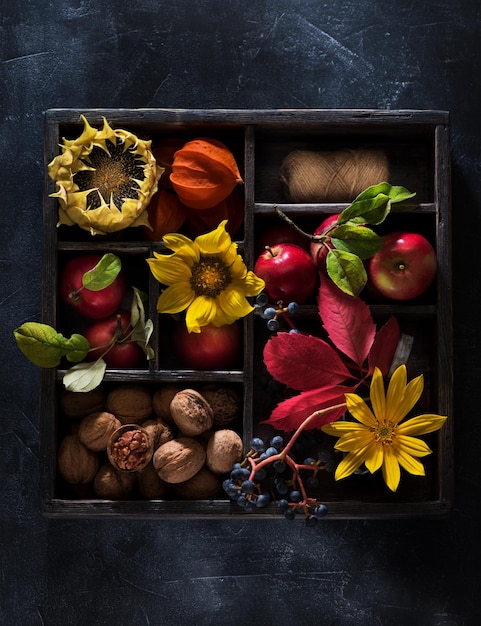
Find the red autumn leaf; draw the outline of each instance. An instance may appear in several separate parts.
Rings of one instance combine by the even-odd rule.
[[[334,348],[320,338],[314,336],[295,333],[280,332],[268,340],[264,348],[263,357],[267,369],[274,379],[292,389],[299,391],[322,388],[331,385],[336,385],[351,377],[351,374]]]
[[[273,410],[268,420],[261,423],[269,424],[275,428],[286,432],[290,432],[298,428],[311,414],[317,410],[339,404],[344,402],[345,398],[344,394],[354,391],[355,387],[339,385],[334,385],[320,389],[314,389],[300,393],[296,396],[283,401]],[[337,420],[345,412],[345,408],[341,408],[329,412],[310,423],[308,429],[318,428],[327,423]]]
[[[344,293],[329,280],[321,280],[318,298],[319,313],[330,340],[340,351],[351,359],[361,369],[364,362],[368,355],[373,343],[376,332],[376,327],[372,319],[369,307],[360,298],[356,298]]]
[[[376,367],[380,369],[383,375],[387,375],[391,365],[400,337],[400,331],[398,321],[393,315],[379,330],[376,335],[368,357],[368,374],[371,375]]]

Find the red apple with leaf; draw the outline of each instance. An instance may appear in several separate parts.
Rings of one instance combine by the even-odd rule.
[[[236,363],[242,350],[242,329],[240,321],[229,325],[224,325],[219,327],[209,324],[201,328],[201,333],[188,332],[185,322],[177,322],[173,332],[172,341],[174,352],[181,362],[182,366],[198,370],[218,370],[230,368]]]
[[[265,291],[272,302],[282,301],[285,305],[291,302],[303,303],[311,296],[317,286],[318,272],[309,252],[297,245],[286,243],[281,243],[266,248],[258,257],[254,269],[254,273],[265,281]]]
[[[337,221],[339,214],[333,214],[323,220],[313,234],[316,235],[327,235],[324,243],[312,241],[309,249],[312,259],[319,270],[325,270],[326,257],[329,250],[332,246],[330,242],[330,238],[328,235],[329,230],[333,228]]]
[[[92,362],[102,357],[108,367],[118,369],[126,369],[138,367],[144,363],[146,358],[144,351],[132,337],[131,316],[130,312],[120,309],[118,312],[104,319],[95,322],[85,329],[83,336],[88,340],[91,349],[86,359]]]
[[[123,273],[120,268],[120,260],[113,255],[89,254],[75,257],[69,260],[63,270],[60,282],[60,295],[63,302],[83,316],[92,319],[100,319],[112,315],[119,307],[123,299],[126,289],[126,283]],[[96,281],[96,275],[102,275],[100,282]],[[102,286],[109,282],[108,286]]]
[[[423,235],[414,232],[396,231],[385,236],[382,248],[367,261],[367,270],[369,282],[374,291],[390,299],[402,301],[414,299],[425,293],[432,283],[437,272],[437,260],[435,251],[432,245]]]

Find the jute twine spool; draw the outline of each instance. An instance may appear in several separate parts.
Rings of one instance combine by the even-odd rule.
[[[369,186],[388,181],[388,161],[384,151],[376,149],[347,149],[335,151],[317,151],[297,150],[293,151],[286,156],[280,168],[280,177],[286,199],[291,202],[298,203],[343,202],[352,202],[356,196]]]

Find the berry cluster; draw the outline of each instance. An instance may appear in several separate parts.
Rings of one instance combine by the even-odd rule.
[[[248,512],[267,506],[273,501],[277,501],[277,507],[286,519],[292,520],[299,514],[304,514],[307,526],[313,526],[327,514],[327,506],[308,496],[307,489],[319,486],[318,473],[326,468],[326,463],[320,458],[307,457],[302,463],[297,463],[291,455],[296,436],[292,438],[285,446],[283,436],[276,435],[267,444],[261,439],[257,437],[250,442],[250,448],[242,462],[234,464],[229,478],[224,481],[223,488],[229,497]]]
[[[256,308],[260,310],[261,318],[267,321],[267,327],[270,332],[277,332],[280,328],[280,320],[286,321],[290,329],[289,332],[297,333],[298,331],[293,324],[290,317],[296,314],[299,310],[299,306],[297,302],[291,302],[286,306],[284,306],[282,301],[278,301],[274,306],[270,304],[266,295],[263,293],[256,298]]]

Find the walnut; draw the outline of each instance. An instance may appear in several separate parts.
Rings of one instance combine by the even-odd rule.
[[[99,470],[95,477],[93,485],[95,495],[99,498],[106,499],[121,499],[127,497],[133,489],[135,482],[135,475],[118,471],[109,463],[105,463]]]
[[[189,500],[204,499],[211,499],[216,497],[221,492],[222,480],[220,477],[204,466],[200,471],[187,481],[174,485],[174,491],[178,497]]]
[[[106,393],[103,388],[97,387],[91,391],[83,393],[75,392],[64,389],[59,396],[60,408],[63,413],[67,416],[74,419],[80,419],[94,412],[100,411],[104,409],[106,398]]]
[[[152,402],[154,413],[160,418],[170,424],[174,424],[170,408],[170,404],[176,393],[182,389],[180,385],[172,383],[164,385],[158,390],[154,394]]]
[[[141,427],[135,424],[130,424],[119,427],[111,436],[107,448],[107,455],[112,465],[117,469],[132,472],[138,471],[142,469],[150,462],[153,452],[153,446],[151,438],[147,432]]]
[[[144,498],[153,499],[162,499],[170,495],[172,487],[169,483],[161,479],[154,467],[151,461],[145,468],[138,473],[137,480],[140,493]]]
[[[213,412],[212,408],[202,395],[198,392],[192,389],[184,389],[175,395],[171,402],[170,409],[175,423],[184,435],[189,436],[196,436],[213,427]]]
[[[230,472],[233,464],[240,461],[243,455],[243,443],[241,438],[235,431],[228,429],[222,429],[214,432],[208,442],[206,454],[206,464],[214,473],[221,474]]]
[[[174,437],[174,433],[171,427],[160,418],[156,419],[149,419],[142,423],[142,428],[146,430],[150,437],[153,443],[154,450],[164,443],[173,439]]]
[[[146,386],[138,384],[124,384],[111,390],[107,396],[105,408],[108,412],[113,413],[122,424],[135,423],[139,423],[150,417],[152,413],[152,396],[149,389]]]
[[[78,436],[81,442],[89,449],[95,451],[102,451],[107,449],[109,439],[113,432],[118,429],[121,425],[120,421],[112,414],[105,411],[101,411],[89,415],[83,418],[79,425],[78,432]]]
[[[236,420],[240,416],[241,410],[241,396],[237,391],[230,387],[211,386],[202,390],[202,394],[212,407],[214,414],[214,425],[218,427],[224,427]]]
[[[169,483],[178,483],[183,482],[191,478],[199,471],[204,464],[206,456],[204,449],[200,443],[191,437],[179,437],[160,446],[155,452],[153,458],[153,463],[154,467],[161,479]]]
[[[65,481],[71,484],[85,484],[91,482],[94,478],[98,470],[99,464],[99,458],[97,454],[84,446],[76,435],[67,435],[60,444],[58,452],[58,470]]]

